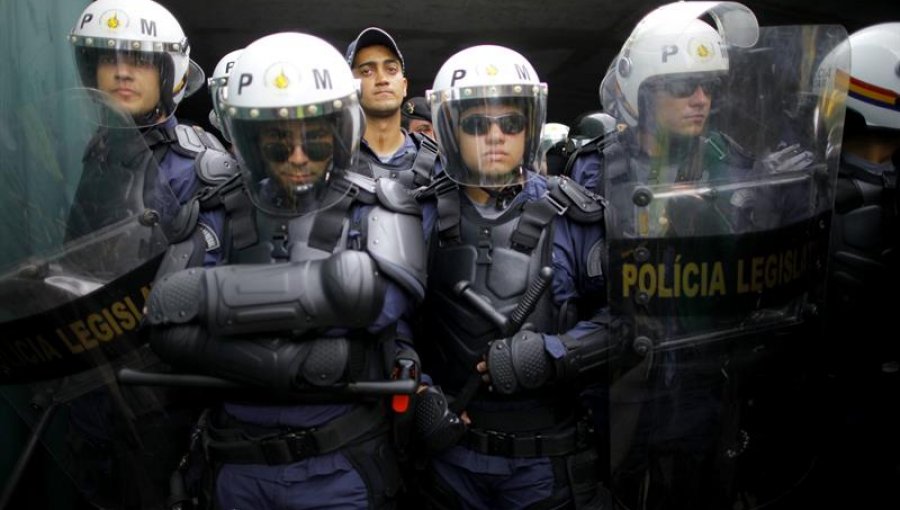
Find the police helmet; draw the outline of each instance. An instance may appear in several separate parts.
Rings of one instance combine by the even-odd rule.
[[[223,116],[222,107],[222,98],[227,90],[227,81],[233,67],[239,56],[243,53],[243,49],[239,49],[230,52],[219,60],[207,82],[211,97],[213,108],[209,114],[209,119],[212,125],[218,129],[226,140],[231,142],[231,138],[221,120]]]
[[[547,85],[539,80],[537,72],[524,56],[508,48],[491,45],[469,47],[453,55],[443,64],[436,76],[431,90],[426,93],[432,111],[432,121],[439,146],[442,165],[449,177],[460,184],[483,187],[503,187],[520,182],[525,178],[524,168],[534,168],[537,160],[541,131],[546,115]],[[511,167],[488,172],[471,161],[467,163],[460,144],[461,136],[481,138],[475,142],[483,152],[484,137],[496,127],[506,136],[516,136],[524,132],[523,152],[500,164]],[[492,117],[484,115],[463,115],[474,108],[489,109],[514,109],[519,111]]]
[[[90,88],[98,88],[97,70],[101,61],[134,63],[154,65],[159,73],[159,102],[147,112],[131,112],[139,124],[151,125],[161,122],[173,114],[180,101],[200,89],[204,80],[203,70],[189,58],[190,48],[188,41],[179,23],[167,9],[152,0],[97,0],[86,7],[68,36],[75,49],[76,62],[82,84]]]
[[[643,18],[636,26],[613,61],[600,85],[600,98],[604,109],[629,126],[634,127],[640,123],[642,95],[646,94],[644,86],[652,82],[702,77],[715,78],[728,72],[729,65],[727,45],[752,46],[758,38],[758,25],[754,14],[744,5],[734,2],[678,2],[659,7]],[[711,18],[716,27],[698,19],[704,16]]]
[[[241,171],[256,206],[269,213],[294,215],[333,205],[323,202],[321,193],[329,181],[353,166],[357,158],[363,123],[362,111],[359,105],[359,81],[354,78],[342,55],[332,45],[317,37],[300,33],[286,32],[266,36],[247,46],[232,68],[223,98],[224,123],[233,140],[241,165]],[[306,163],[292,167],[293,176],[285,176],[280,169],[295,161],[295,156]]]

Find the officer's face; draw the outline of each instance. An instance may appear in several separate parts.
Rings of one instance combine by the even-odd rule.
[[[712,88],[695,82],[691,82],[688,86],[682,90],[674,89],[675,93],[665,88],[660,88],[654,91],[655,117],[657,129],[681,136],[697,136],[704,131],[711,107]]]
[[[494,176],[506,174],[515,169],[521,164],[524,153],[527,120],[518,107],[511,105],[487,104],[470,108],[463,112],[457,127],[457,138],[462,158],[467,167],[486,176]]]
[[[384,45],[375,45],[363,48],[357,52],[353,67],[353,75],[361,80],[361,104],[366,115],[377,117],[388,117],[399,113],[400,107],[407,91],[407,80],[404,76],[399,59]]]
[[[409,131],[413,133],[420,133],[428,136],[433,139],[435,138],[433,127],[432,123],[428,121],[419,119],[409,119]]]
[[[259,148],[266,165],[268,173],[273,176],[283,188],[290,190],[310,187],[324,177],[333,155],[333,134],[330,123],[318,118],[318,120],[276,122],[262,129],[259,139]]]
[[[98,60],[97,73],[97,79],[98,89],[111,95],[114,100],[126,111],[133,116],[145,115],[155,109],[160,100],[160,78],[159,71],[152,57],[142,53],[114,53],[102,54]]]

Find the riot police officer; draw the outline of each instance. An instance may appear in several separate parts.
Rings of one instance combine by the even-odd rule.
[[[204,447],[215,474],[213,499],[222,508],[390,508],[401,485],[395,454],[389,443],[389,416],[382,397],[368,395],[394,374],[414,390],[418,363],[407,324],[412,304],[424,296],[424,246],[420,207],[397,182],[387,179],[374,180],[348,171],[357,160],[363,122],[356,81],[340,53],[320,38],[298,33],[278,33],[249,44],[234,65],[223,100],[225,123],[239,155],[243,187],[221,197],[227,203],[249,197],[248,205],[229,208],[228,265],[211,269],[174,272],[157,283],[149,300],[148,313],[153,349],[173,365],[250,384],[251,391],[230,394],[223,408],[212,411],[204,427]]]
[[[897,299],[891,298],[898,282],[897,255],[898,202],[896,193],[898,154],[900,147],[900,112],[895,109],[891,100],[878,91],[895,91],[900,89],[900,74],[895,72],[900,62],[900,23],[886,23],[865,28],[850,35],[850,46],[840,48],[842,54],[850,53],[851,71],[846,123],[838,184],[835,225],[830,272],[832,304],[837,327],[851,326],[836,334],[837,345],[843,344],[841,338],[849,334],[871,339],[882,338],[884,320],[896,310]],[[880,371],[883,363],[888,371],[898,360],[894,341],[882,341],[856,352],[873,356],[865,362],[871,375]],[[855,317],[851,324],[844,321],[847,317]],[[847,359],[841,354],[841,365]]]
[[[794,437],[782,426],[785,415],[799,421],[810,416],[793,397],[802,391],[794,377],[807,372],[802,364],[805,341],[815,339],[811,309],[821,298],[833,180],[833,136],[815,127],[818,114],[800,107],[792,120],[801,143],[783,148],[785,105],[807,104],[814,83],[797,76],[774,80],[767,71],[776,63],[794,68],[814,63],[842,37],[823,30],[806,54],[789,50],[806,46],[799,31],[785,28],[761,31],[751,10],[734,2],[678,2],[657,8],[638,23],[611,64],[599,88],[604,111],[615,117],[617,129],[576,154],[571,177],[603,195],[609,205],[606,217],[609,306],[615,322],[614,341],[623,347],[610,366],[610,430],[612,491],[626,508],[721,508],[749,498],[764,499],[793,484],[807,465],[800,446],[780,458],[766,480],[749,475],[756,461],[770,466],[779,441],[799,445],[810,439]],[[769,262],[769,270],[786,257],[799,261],[793,276],[749,283],[746,264]]]
[[[563,152],[566,139],[570,128],[564,124],[556,123],[546,123],[543,129],[539,148],[538,161],[538,167],[541,174],[548,175],[560,175],[564,167]]]
[[[900,87],[900,23],[893,22],[866,27],[850,35],[848,43],[834,52],[833,59],[850,61],[849,90],[838,179],[828,273],[827,354],[825,358],[823,384],[829,393],[829,408],[825,415],[829,436],[839,438],[829,449],[823,465],[828,476],[822,483],[853,487],[871,483],[872,491],[851,490],[839,495],[850,505],[879,506],[894,497],[878,487],[889,487],[896,471],[900,447],[893,432],[897,426],[896,402],[900,388],[898,373],[900,353],[897,341],[889,334],[899,303],[896,290],[900,284],[898,253],[900,210],[897,188],[897,174],[900,167],[900,115],[896,97]],[[842,468],[850,463],[859,463],[866,468],[849,474]]]
[[[209,113],[209,117],[210,123],[220,131],[224,139],[230,143],[231,139],[222,122],[224,115],[222,111],[222,102],[224,93],[227,89],[228,78],[235,63],[244,49],[239,49],[230,52],[223,56],[216,65],[212,74],[207,81],[213,106],[213,108]]]
[[[528,60],[513,50],[498,46],[474,46],[453,55],[441,67],[428,94],[441,157],[439,177],[429,190],[436,196],[438,215],[429,250],[429,289],[422,336],[423,363],[436,384],[421,394],[417,406],[417,434],[432,456],[422,491],[437,508],[517,508],[596,503],[598,461],[591,444],[591,425],[578,401],[578,386],[590,372],[604,364],[607,347],[606,324],[597,302],[579,308],[602,290],[603,276],[600,265],[588,266],[589,255],[602,249],[602,208],[594,196],[567,179],[547,179],[534,172],[540,136],[546,113],[547,89]]]
[[[131,116],[142,135],[142,149],[150,148],[155,164],[147,166],[158,170],[159,176],[136,172],[136,181],[129,181],[123,195],[148,194],[151,186],[170,188],[178,202],[173,206],[156,204],[162,223],[174,229],[177,205],[189,202],[201,188],[213,186],[223,181],[234,169],[194,161],[208,149],[218,153],[224,150],[220,142],[200,128],[179,124],[174,114],[179,103],[203,86],[203,72],[190,58],[190,44],[177,20],[168,10],[152,0],[99,0],[87,6],[70,33],[82,85],[105,93],[109,101]],[[115,146],[123,139],[114,129],[101,129],[87,150],[86,165],[101,166],[97,171],[86,170],[75,196],[78,214],[73,214],[68,225],[70,238],[94,229],[96,221],[110,222],[121,216],[115,214],[116,208],[125,209],[122,203],[105,196],[95,196],[96,190],[106,188],[93,183],[90,179],[109,179],[117,174],[113,171],[104,171],[102,167],[116,164],[118,159],[150,161],[128,153],[127,148]],[[221,213],[203,211],[199,220],[203,234],[196,237],[197,249],[209,265],[220,256]],[[169,230],[170,235],[176,239],[181,233]]]
[[[615,132],[617,128],[617,122],[615,118],[607,113],[599,111],[591,111],[580,114],[573,122],[572,127],[568,132],[562,152],[565,160],[562,175],[571,175],[571,166],[577,158],[577,154],[584,146],[591,146],[590,142],[595,142],[605,135]]]

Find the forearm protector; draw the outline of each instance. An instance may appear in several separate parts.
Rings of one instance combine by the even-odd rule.
[[[207,334],[215,339],[226,336],[264,333],[289,332],[298,335],[311,331],[333,327],[352,328],[365,327],[377,318],[383,305],[385,284],[371,258],[365,252],[343,251],[326,259],[299,263],[224,266],[206,269],[195,268],[173,273],[156,283],[147,303],[147,320],[151,326],[197,323],[205,327]]]
[[[568,381],[589,373],[605,365],[609,361],[611,346],[608,329],[601,329],[576,339],[568,335],[563,334],[558,337],[566,349],[566,354],[554,362],[557,381]]]
[[[343,338],[321,338],[306,342],[295,342],[279,338],[252,340],[234,338],[228,339],[218,339],[209,337],[200,325],[192,324],[155,327],[150,332],[150,346],[165,361],[183,370],[196,371],[253,385],[283,390],[288,390],[305,386],[330,386],[342,380],[348,367],[349,348],[348,341]]]
[[[537,389],[551,382],[569,381],[603,366],[608,360],[610,347],[608,331],[603,329],[576,339],[566,334],[559,337],[566,351],[564,355],[555,360],[545,349],[543,334],[524,330],[510,337],[492,342],[487,357],[487,362],[493,389],[501,394],[511,394],[518,391]]]

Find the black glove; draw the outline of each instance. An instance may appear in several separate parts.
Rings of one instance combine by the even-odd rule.
[[[416,396],[415,421],[415,429],[416,437],[426,450],[432,453],[438,453],[456,444],[465,432],[466,428],[460,417],[448,409],[447,399],[439,388],[430,386]]]
[[[521,390],[529,390],[539,388],[548,382],[554,374],[554,361],[546,351],[542,334],[531,331],[523,330],[508,338],[501,339],[491,342],[487,356],[487,364],[493,389],[501,394],[511,394]]]

